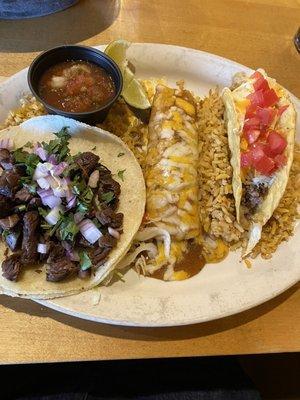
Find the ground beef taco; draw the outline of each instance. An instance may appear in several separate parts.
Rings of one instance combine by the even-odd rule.
[[[242,83],[232,91],[228,87],[223,90],[222,97],[225,104],[229,145],[231,153],[231,164],[233,168],[233,190],[235,201],[237,220],[249,233],[249,237],[245,255],[250,253],[261,237],[262,228],[272,215],[285,191],[293,158],[295,135],[296,113],[293,105],[286,90],[279,85],[274,79],[269,78],[263,70],[258,70],[248,78],[244,78]]]

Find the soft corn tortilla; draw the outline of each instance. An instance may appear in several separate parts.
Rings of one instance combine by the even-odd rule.
[[[244,255],[248,255],[259,241],[261,237],[262,228],[270,218],[277,207],[284,193],[288,180],[290,170],[293,160],[296,120],[296,113],[293,105],[286,90],[278,84],[275,80],[268,77],[264,71],[260,69],[259,71],[267,79],[269,86],[275,90],[280,97],[279,104],[280,106],[289,104],[289,106],[281,116],[277,124],[277,128],[284,133],[287,141],[287,146],[285,153],[287,157],[287,161],[286,165],[274,174],[272,184],[269,188],[268,194],[253,215],[250,222],[249,235],[247,247]],[[240,158],[240,142],[245,116],[245,107],[243,103],[247,96],[254,91],[251,81],[248,79],[232,92],[229,88],[225,88],[222,93],[222,97],[225,105],[229,145],[231,152],[231,163],[233,170],[233,176],[232,183],[236,209],[237,221],[241,222],[243,218],[241,208],[242,186]]]
[[[16,127],[13,127],[0,131],[0,139],[8,136],[14,140],[14,148],[22,147],[26,142],[48,141],[56,137],[51,132],[57,132],[63,127],[67,126],[71,135],[69,146],[72,154],[79,152],[91,151],[100,156],[100,160],[114,175],[120,170],[124,170],[124,181],[118,180],[121,186],[120,202],[118,210],[124,214],[123,234],[121,236],[116,248],[112,250],[107,261],[96,271],[94,276],[88,279],[71,278],[61,282],[46,282],[45,265],[25,266],[17,282],[9,281],[0,275],[0,282],[1,292],[5,294],[36,299],[47,299],[75,294],[89,289],[101,283],[113,270],[116,265],[126,253],[140,225],[144,213],[145,201],[145,187],[143,175],[140,167],[133,154],[119,138],[101,129],[94,127],[66,118],[58,116],[41,116],[29,120]],[[4,243],[0,241],[0,265],[5,258],[4,253],[6,247]],[[121,153],[125,154],[121,158],[117,155]],[[43,272],[37,273],[37,269]]]

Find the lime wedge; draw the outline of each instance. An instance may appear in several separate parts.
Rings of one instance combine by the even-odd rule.
[[[122,39],[118,39],[108,44],[108,45],[105,50],[105,53],[114,60],[121,70],[123,76],[123,72],[127,65],[126,52],[129,47],[131,43],[127,41]]]
[[[131,43],[125,40],[120,39],[112,42],[106,47],[105,52],[109,56],[114,60],[119,67],[121,71],[123,78],[123,85],[122,96],[126,102],[131,106],[138,109],[146,109],[152,107],[149,101],[146,93],[143,87],[140,83],[135,77],[134,73],[128,68],[128,61],[126,57],[126,52],[129,47]]]

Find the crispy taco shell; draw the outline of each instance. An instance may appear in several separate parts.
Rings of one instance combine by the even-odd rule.
[[[52,132],[56,132],[65,126],[69,127],[69,132],[72,136],[69,145],[72,154],[85,151],[91,151],[100,156],[100,160],[114,175],[120,170],[125,170],[124,181],[119,180],[121,187],[120,201],[118,210],[124,214],[123,232],[118,242],[117,247],[113,249],[105,263],[95,271],[95,275],[88,279],[80,279],[76,277],[57,283],[46,281],[45,266],[37,265],[24,267],[18,281],[14,282],[9,281],[0,274],[0,291],[5,294],[36,299],[46,299],[75,294],[89,289],[101,283],[113,270],[116,265],[126,253],[140,225],[144,213],[145,201],[145,187],[143,175],[140,167],[133,154],[119,138],[101,129],[59,116],[42,116],[28,120],[19,126],[13,127],[0,131],[0,139],[7,137],[13,138],[15,148],[23,146],[26,142],[49,141],[55,137]],[[0,241],[0,265],[5,258],[4,253],[6,247],[4,243]],[[123,153],[122,157],[118,157],[119,153]],[[43,270],[38,274],[36,270]]]
[[[280,97],[279,106],[288,105],[288,107],[278,120],[276,128],[283,132],[287,141],[287,146],[285,152],[287,159],[286,165],[274,173],[271,186],[269,188],[268,193],[252,216],[250,222],[248,242],[246,250],[244,255],[248,255],[259,241],[261,237],[262,228],[270,218],[277,207],[284,193],[288,181],[290,169],[293,161],[293,157],[296,125],[296,113],[287,91],[282,87],[273,79],[268,77],[264,70],[257,70],[267,79],[269,86],[275,90]],[[240,160],[241,154],[240,147],[240,143],[244,122],[246,109],[245,104],[246,97],[254,91],[253,85],[250,79],[246,79],[242,84],[232,91],[226,87],[221,94],[225,105],[229,145],[231,153],[231,163],[233,170],[233,175],[232,184],[235,201],[237,221],[242,222],[244,217],[241,205],[242,195],[242,181]]]

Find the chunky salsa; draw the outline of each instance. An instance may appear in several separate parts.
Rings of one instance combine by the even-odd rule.
[[[86,61],[76,60],[71,60],[56,64],[44,72],[40,80],[38,90],[39,94],[43,100],[52,106],[63,111],[77,113],[93,111],[110,101],[115,96],[116,90],[115,85],[112,78],[104,69],[97,65]]]

